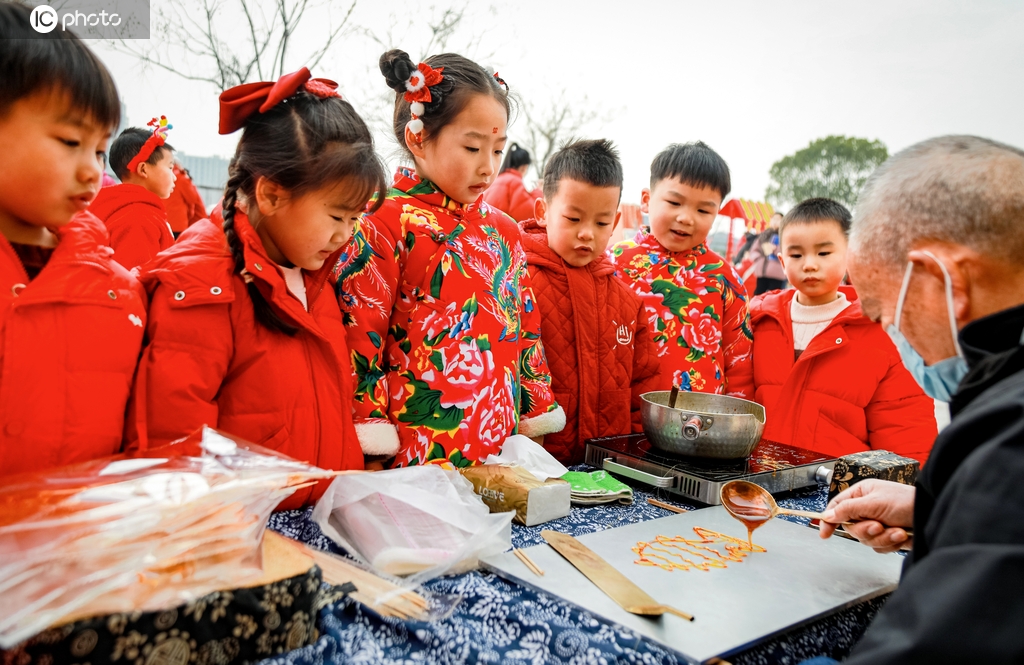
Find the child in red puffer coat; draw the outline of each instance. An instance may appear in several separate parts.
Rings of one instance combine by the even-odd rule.
[[[565,465],[583,463],[586,439],[643,431],[640,419],[640,395],[657,389],[660,361],[647,329],[647,317],[641,300],[614,275],[615,267],[604,252],[619,218],[618,207],[622,184],[622,168],[612,143],[602,140],[571,142],[550,159],[545,174],[546,197],[537,203],[537,219],[523,222],[523,242],[539,308],[556,400],[566,412],[566,427],[560,432],[544,436],[544,446]]]
[[[484,199],[487,203],[508,215],[518,222],[533,218],[535,202],[541,198],[542,194],[538,189],[531,191],[525,187],[524,177],[532,162],[529,152],[515,143],[511,143],[498,176],[484,194]]]
[[[794,290],[774,291],[755,298],[750,307],[754,338],[754,366],[755,400],[765,406],[767,415],[765,438],[835,456],[873,449],[887,450],[925,463],[937,433],[933,402],[925,395],[904,366],[896,348],[880,325],[863,316],[853,288],[839,286],[846,273],[846,239],[852,216],[841,204],[821,198],[804,201],[786,215],[780,228],[781,259]]]
[[[100,188],[104,154],[112,129],[119,125],[120,103],[114,83],[101,61],[70,32],[55,31],[43,39],[29,27],[30,7],[0,2],[0,147],[0,463],[0,475],[39,471],[115,454],[120,451],[125,409],[141,345],[146,318],[144,294],[137,280],[113,259],[104,224],[86,209]]]
[[[365,123],[337,93],[332,82],[312,78],[305,68],[274,83],[251,83],[227,90],[221,96],[221,134],[245,127],[232,163],[222,206],[222,225],[205,219],[188,228],[176,244],[145,266],[141,278],[151,295],[149,342],[142,357],[129,417],[129,446],[144,449],[177,439],[206,424],[327,470],[363,469],[364,460],[353,425],[351,403],[354,390],[341,311],[334,295],[333,268],[370,198],[385,187],[384,173]],[[327,486],[323,483],[290,496],[280,508],[294,508],[316,500]]]

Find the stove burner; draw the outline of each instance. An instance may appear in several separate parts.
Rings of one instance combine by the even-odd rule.
[[[764,487],[773,493],[788,491],[824,482],[836,459],[815,452],[763,439],[747,459],[725,460],[672,455],[653,446],[643,434],[591,439],[586,442],[586,462],[597,467],[707,504],[716,505],[720,503],[718,494],[722,484],[731,480],[748,480]]]

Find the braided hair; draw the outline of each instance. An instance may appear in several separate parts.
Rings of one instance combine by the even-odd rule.
[[[493,75],[476,63],[458,54],[447,53],[428,57],[424,62],[434,69],[444,68],[442,80],[438,84],[430,86],[431,102],[424,102],[424,113],[421,118],[424,126],[424,141],[428,141],[462,112],[474,94],[490,95],[504,106],[507,115],[511,117],[512,105],[507,86],[503,87]],[[405,146],[405,128],[411,118],[410,103],[404,99],[408,78],[418,68],[406,52],[393,48],[380,57],[379,66],[388,86],[396,92],[393,122],[393,131],[399,145]]]
[[[319,98],[303,89],[263,113],[254,114],[246,120],[243,133],[229,167],[229,175],[223,199],[223,229],[235,263],[235,271],[245,278],[257,321],[272,330],[293,336],[299,329],[281,318],[272,308],[246,270],[243,245],[235,229],[236,204],[240,195],[253,202],[257,182],[261,176],[279,185],[295,197],[344,181],[350,194],[353,209],[361,208],[373,196],[386,190],[385,170],[374,150],[372,137],[366,125],[349,103],[338,97]],[[254,226],[258,225],[258,211],[250,205]],[[379,196],[373,211],[384,201]]]

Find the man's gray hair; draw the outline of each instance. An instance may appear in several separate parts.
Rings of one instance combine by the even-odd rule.
[[[915,241],[927,239],[966,246],[992,258],[1013,262],[1024,261],[1024,151],[1002,143],[974,136],[943,136],[920,142],[892,156],[871,175],[859,197],[850,236],[850,249],[865,260],[902,268]]]

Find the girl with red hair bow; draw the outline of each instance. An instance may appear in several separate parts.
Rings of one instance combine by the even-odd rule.
[[[365,463],[353,427],[351,403],[353,388],[342,315],[333,291],[332,269],[370,200],[385,189],[384,173],[365,123],[337,93],[334,82],[313,78],[305,68],[274,83],[251,83],[225,91],[221,96],[220,133],[244,130],[231,164],[221,213],[187,228],[175,245],[146,266],[140,278],[151,294],[148,345],[144,351],[132,401],[130,447],[163,445],[206,424],[326,469],[361,469]],[[290,509],[318,499],[324,484],[295,493],[280,506]]]

